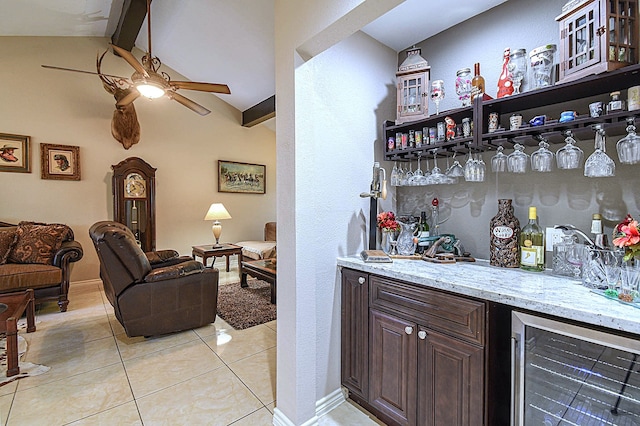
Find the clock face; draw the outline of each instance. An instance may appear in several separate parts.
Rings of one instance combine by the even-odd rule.
[[[140,174],[136,173],[131,173],[124,179],[125,197],[130,198],[140,198],[146,196],[146,181]]]

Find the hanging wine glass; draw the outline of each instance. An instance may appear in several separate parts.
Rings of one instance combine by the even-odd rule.
[[[531,167],[532,171],[539,172],[550,172],[553,170],[554,162],[554,156],[553,152],[548,149],[549,145],[545,137],[539,137],[540,140],[539,145],[539,149],[531,154]]]
[[[397,166],[397,161],[394,161],[394,165],[391,172],[390,181],[391,186],[398,186],[399,180],[399,170]]]
[[[507,171],[507,160],[508,156],[503,153],[504,148],[500,145],[497,149],[497,153],[491,159],[491,166],[492,172],[501,173]]]
[[[585,163],[584,175],[587,177],[610,177],[615,176],[615,163],[606,153],[606,137],[605,132],[601,124],[593,125],[595,132],[595,151],[587,159]]]
[[[616,147],[620,163],[625,164],[635,164],[640,162],[640,138],[636,133],[636,128],[634,124],[634,118],[632,117],[627,118],[627,126],[626,130],[628,134],[617,142]]]
[[[432,100],[436,106],[436,115],[439,114],[439,103],[443,100],[445,96],[444,85],[444,80],[436,80],[432,82],[430,95]]]
[[[456,153],[454,151],[453,158],[452,156],[453,163],[449,169],[448,167],[447,173],[446,171],[447,176],[457,179],[457,178],[464,177],[464,170],[462,166],[459,162],[455,157]]]
[[[528,159],[529,155],[524,152],[524,146],[521,144],[514,144],[514,152],[508,155],[507,162],[507,168],[509,172],[514,173],[527,173],[529,163]]]
[[[527,58],[526,49],[517,49],[512,52],[511,51],[508,67],[513,82],[514,88],[513,94],[519,94],[521,85],[525,75],[527,71]]]
[[[577,169],[582,167],[584,156],[583,151],[575,145],[576,141],[571,130],[564,131],[566,145],[558,150],[556,154],[556,160],[558,169],[568,170],[571,169]]]

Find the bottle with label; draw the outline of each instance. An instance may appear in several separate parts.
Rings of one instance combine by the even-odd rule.
[[[421,214],[419,224],[417,231],[417,235],[418,241],[416,249],[416,253],[423,253],[427,248],[430,243],[426,240],[430,235],[429,225],[427,219],[426,212],[422,210]]]
[[[520,267],[519,248],[520,225],[518,219],[515,217],[511,199],[498,199],[498,213],[490,220],[490,265],[499,267],[516,268]]]
[[[596,247],[602,249],[609,249],[608,239],[607,235],[603,233],[602,222],[602,216],[597,213],[592,215],[591,232],[594,236],[593,241]]]
[[[480,64],[475,62],[474,67],[474,76],[471,82],[472,88],[471,92],[471,96],[472,102],[478,95],[481,99],[485,91],[485,80],[480,74]]]
[[[611,93],[610,92],[611,100],[607,105],[606,111],[608,114],[623,111],[625,110],[625,101],[620,99],[620,91],[616,91]]]
[[[520,267],[525,270],[530,271],[544,271],[545,266],[544,261],[544,234],[542,228],[538,225],[537,214],[537,208],[533,206],[529,208],[529,223],[523,227],[520,236]]]

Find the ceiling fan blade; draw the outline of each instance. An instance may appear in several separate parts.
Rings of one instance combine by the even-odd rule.
[[[110,43],[109,45],[114,49],[114,51],[120,55],[126,61],[138,72],[148,78],[148,73],[141,63],[135,58],[132,53],[115,45]]]
[[[100,75],[124,80],[128,79],[125,77],[95,72],[75,69],[60,67],[48,65],[42,65],[40,66],[44,68],[58,70],[75,72],[88,74],[93,75]]]
[[[203,116],[209,114],[211,111],[191,100],[177,93],[171,91],[167,91],[167,95],[172,99],[180,103],[190,109]]]
[[[130,104],[137,99],[140,95],[140,94],[137,89],[131,88],[130,92],[116,103],[116,107],[121,107],[126,106]]]
[[[228,86],[224,84],[206,83],[195,82],[185,81],[175,81],[171,80],[170,84],[179,89],[195,90],[199,91],[216,93],[231,94],[230,90]]]

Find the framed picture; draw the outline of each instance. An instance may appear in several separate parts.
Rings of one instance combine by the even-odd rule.
[[[218,192],[265,194],[266,191],[265,185],[266,171],[266,165],[252,164],[218,160]]]
[[[79,146],[73,146],[50,144],[40,144],[41,158],[41,179],[68,180],[80,180],[80,171],[79,150]]]
[[[0,171],[13,172],[21,172],[30,173],[31,171],[30,152],[30,137],[26,136],[0,133]]]

